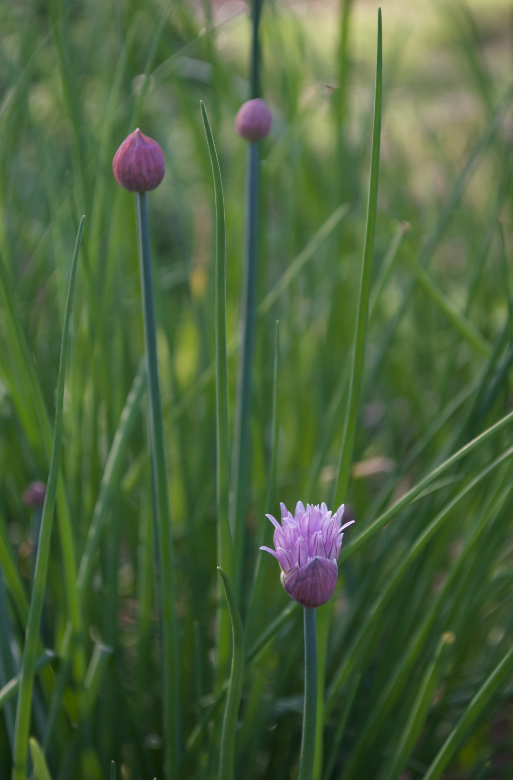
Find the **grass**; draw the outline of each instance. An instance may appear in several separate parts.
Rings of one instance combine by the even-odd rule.
[[[277,566],[257,551],[273,530],[263,514],[279,512],[279,503],[328,501],[336,488],[349,400],[365,234],[371,154],[377,4],[351,2],[315,7],[264,1],[260,23],[260,91],[274,111],[273,131],[261,145],[256,315],[244,545],[233,562],[229,526],[230,457],[234,451],[245,219],[244,196],[246,145],[233,131],[234,114],[250,93],[250,19],[235,6],[131,0],[123,4],[25,1],[0,7],[0,421],[0,778],[11,776],[18,694],[28,731],[21,746],[35,780],[99,779],[150,780],[164,778],[165,750],[157,532],[150,470],[144,344],[134,199],[114,183],[110,161],[119,144],[136,126],[162,144],[167,176],[148,201],[179,644],[178,778],[200,780],[218,777],[220,762],[237,780],[294,780],[298,775],[303,684],[302,615],[280,586]],[[314,774],[323,780],[509,777],[511,773],[512,524],[511,449],[512,282],[511,71],[506,3],[418,4],[383,2],[383,122],[374,248],[369,280],[370,310],[352,459],[345,453],[342,498],[357,519],[345,537],[338,585],[329,610],[319,616],[320,701],[324,703],[324,727],[318,729]],[[60,466],[46,586],[32,580],[31,512],[20,497],[29,482],[48,479],[57,414],[56,393],[71,258],[82,213],[84,222],[64,385]],[[218,565],[225,570],[236,592],[228,611]],[[233,615],[236,632],[236,683],[229,689]],[[25,634],[34,604],[41,606],[40,631]],[[28,653],[36,676],[29,691],[23,661]],[[199,100],[208,114],[206,138]]]

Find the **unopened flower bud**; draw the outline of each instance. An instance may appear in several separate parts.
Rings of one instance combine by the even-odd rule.
[[[235,123],[236,129],[239,135],[251,141],[257,141],[266,137],[269,132],[272,121],[272,114],[266,103],[260,97],[243,103],[236,116]]]
[[[44,503],[46,492],[46,486],[43,482],[37,481],[29,484],[25,491],[23,492],[22,497],[23,502],[28,506],[32,508],[41,508]]]
[[[164,156],[161,148],[157,142],[145,135],[138,128],[125,139],[117,151],[113,159],[113,173],[118,183],[129,191],[142,193],[156,188],[164,178],[165,166]]]

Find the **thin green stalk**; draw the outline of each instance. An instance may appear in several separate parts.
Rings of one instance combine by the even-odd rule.
[[[486,680],[474,697],[456,725],[447,738],[422,780],[438,780],[460,744],[465,735],[484,709],[495,692],[510,672],[513,664],[513,649],[512,647]]]
[[[150,438],[154,471],[154,480],[159,559],[160,605],[161,609],[163,698],[164,776],[169,780],[176,777],[179,760],[179,675],[178,634],[176,612],[176,600],[175,569],[170,517],[165,447],[158,373],[157,344],[147,206],[146,193],[136,193],[139,248],[147,370]]]
[[[255,340],[257,265],[258,223],[259,157],[259,144],[255,142],[248,145],[247,164],[245,263],[243,292],[241,312],[241,349],[240,353],[234,440],[232,482],[234,493],[231,523],[234,542],[235,584],[235,593],[239,596],[244,555],[245,517],[250,473],[251,427],[251,409],[253,358]],[[253,1],[258,5],[258,0]]]
[[[357,318],[353,364],[350,384],[348,405],[337,477],[333,487],[333,507],[339,506],[346,497],[353,454],[365,354],[371,274],[376,219],[379,170],[382,97],[382,30],[381,9],[378,9],[377,57],[371,167],[366,228]]]
[[[330,626],[334,602],[331,598],[327,603],[318,608],[318,640],[317,644],[318,660],[317,703],[315,753],[313,775],[314,780],[320,780],[322,775],[323,765],[323,754],[324,742],[323,738],[324,730],[324,714],[326,669]]]
[[[216,471],[217,515],[217,560],[228,577],[232,577],[232,539],[229,521],[229,465],[230,461],[229,438],[226,327],[226,243],[223,192],[221,174],[216,148],[205,108],[201,101],[201,109],[214,180],[216,228],[215,303],[216,378],[216,426],[217,456]],[[228,672],[230,645],[230,629],[229,616],[219,591],[217,627],[218,632],[217,649],[217,687],[223,684]]]
[[[83,216],[79,228],[72,263],[64,321],[59,368],[56,414],[51,462],[41,524],[37,558],[23,653],[20,684],[16,716],[13,757],[12,780],[25,780],[27,763],[27,749],[31,714],[36,655],[39,639],[39,631],[45,593],[49,558],[53,515],[58,483],[62,429],[66,362],[68,353],[69,331],[79,251],[84,222]]]
[[[315,749],[317,712],[317,646],[316,623],[316,610],[304,608],[305,671],[304,705],[301,750],[298,780],[312,780],[313,776]]]
[[[223,583],[231,621],[233,641],[231,673],[221,737],[218,780],[233,780],[235,761],[235,744],[238,715],[240,705],[244,672],[244,640],[242,624],[228,577],[221,567],[218,567]]]
[[[246,183],[246,216],[245,233],[244,276],[241,311],[241,349],[240,353],[235,422],[232,473],[233,504],[232,509],[231,524],[234,543],[235,592],[238,599],[240,593],[244,554],[245,520],[250,473],[251,443],[251,412],[253,361],[255,339],[258,248],[260,155],[258,142],[249,142],[247,152]],[[260,97],[260,61],[259,28],[262,0],[252,0],[252,39],[250,73],[252,99]]]
[[[260,86],[260,55],[259,32],[259,27],[262,4],[263,0],[253,0],[252,7],[252,38],[251,53],[250,72],[251,94],[251,99],[259,98],[261,93]]]
[[[273,512],[276,500],[278,450],[279,438],[279,407],[278,403],[279,355],[279,321],[277,320],[275,326],[275,339],[273,385],[272,420],[272,443],[271,460],[269,469],[268,486],[265,508],[265,514]],[[262,604],[261,596],[267,569],[267,557],[257,553],[253,579],[248,601],[246,624],[246,636],[251,636],[251,630],[255,628],[258,612]],[[271,529],[269,523],[264,520],[261,537],[261,545],[266,545],[270,540]]]
[[[0,701],[1,699],[1,692],[16,674],[17,667],[13,653],[13,642],[14,640],[12,626],[7,607],[1,567],[0,565],[0,687]],[[12,704],[8,704],[5,708],[4,712],[5,724],[11,752],[13,747],[15,710]]]

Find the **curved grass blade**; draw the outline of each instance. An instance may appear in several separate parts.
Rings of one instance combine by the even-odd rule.
[[[31,737],[29,742],[30,752],[34,767],[34,771],[36,780],[52,780],[46,762],[43,751],[35,738]]]
[[[242,624],[228,577],[221,567],[217,567],[222,578],[232,626],[233,646],[231,673],[221,737],[219,769],[218,780],[233,780],[235,759],[235,742],[238,714],[240,705],[244,672],[244,641]]]
[[[365,354],[372,263],[376,220],[379,171],[382,99],[382,28],[381,9],[378,9],[377,56],[371,167],[366,228],[356,328],[354,354],[346,418],[337,476],[333,488],[333,507],[340,505],[346,496],[353,454]]]
[[[399,742],[395,751],[389,768],[382,780],[393,780],[397,777],[407,761],[422,730],[438,683],[446,655],[444,651],[455,642],[455,637],[453,633],[447,632],[442,635],[437,646],[432,660],[424,675],[420,685],[410,713]]]
[[[513,665],[513,648],[511,648],[487,679],[474,697],[456,725],[451,732],[424,776],[422,780],[438,780],[460,744],[465,735],[480,715],[496,691],[510,672]]]
[[[229,577],[233,575],[233,558],[232,539],[229,521],[229,485],[230,463],[228,409],[228,394],[226,328],[226,273],[225,269],[226,245],[224,202],[221,173],[214,140],[203,101],[201,109],[213,174],[215,198],[216,244],[215,292],[216,387],[216,422],[217,444],[216,482],[217,494],[217,556],[220,566]],[[218,620],[217,674],[218,687],[224,682],[228,672],[230,645],[230,627],[227,611],[219,597]]]
[[[19,689],[20,675],[17,675],[0,689],[0,709],[15,696]],[[51,650],[47,649],[42,655],[37,658],[34,665],[34,669],[36,673],[40,671],[48,665],[53,660],[57,658],[56,654]]]
[[[434,469],[424,478],[371,524],[345,548],[342,548],[339,563],[341,563],[348,558],[370,539],[400,511],[410,503],[427,487],[444,472],[466,456],[477,449],[488,440],[494,436],[513,421],[513,412],[511,412],[464,446],[441,464]]]
[[[511,487],[507,486],[491,504],[484,513],[474,531],[448,575],[446,582],[433,601],[426,615],[408,644],[402,657],[371,711],[354,747],[343,780],[351,780],[358,775],[361,770],[359,763],[366,752],[369,739],[381,729],[391,710],[403,692],[415,663],[429,639],[430,634],[443,606],[458,587],[464,593],[467,575],[462,575],[473,552],[479,544],[494,515],[501,510],[511,491]],[[460,578],[461,584],[457,586]]]
[[[16,341],[16,358],[25,379],[35,409],[41,442],[49,462],[52,450],[52,431],[50,421],[39,382],[36,374],[34,362],[24,333],[13,295],[4,261],[0,254],[0,282],[7,306],[6,313]],[[59,531],[61,545],[67,602],[74,635],[80,637],[82,630],[82,621],[76,584],[75,547],[70,512],[64,487],[62,473],[57,484],[57,500]],[[76,670],[79,678],[83,676],[85,669],[85,662],[81,646],[77,643]],[[83,228],[82,222],[78,230],[81,237]]]
[[[64,321],[59,370],[54,439],[46,494],[43,508],[32,594],[24,644],[16,719],[13,758],[13,780],[26,780],[27,753],[35,669],[36,652],[39,640],[39,632],[47,577],[53,516],[58,482],[62,431],[66,359],[68,354],[69,331],[79,251],[84,222],[84,216],[80,222],[71,269]]]
[[[146,362],[142,359],[125,403],[107,460],[87,537],[87,541],[80,564],[77,580],[77,587],[81,603],[91,576],[94,556],[99,544],[106,518],[110,500],[119,481],[121,470],[129,439],[132,432],[140,410],[140,404],[147,385]]]

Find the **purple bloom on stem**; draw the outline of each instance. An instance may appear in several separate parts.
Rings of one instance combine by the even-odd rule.
[[[28,486],[22,495],[22,499],[25,504],[33,508],[41,508],[44,503],[46,492],[46,486],[43,482],[37,481],[29,484]]]
[[[294,517],[281,502],[281,526],[272,515],[267,515],[275,527],[273,542],[276,550],[264,546],[259,548],[270,553],[278,560],[281,570],[281,581],[288,594],[301,605],[308,608],[315,608],[325,603],[331,598],[337,582],[338,572],[338,560],[342,544],[343,530],[355,521],[351,520],[341,527],[341,521],[344,511],[344,505],[340,506],[334,517],[323,502],[320,507],[308,504],[306,510],[302,502],[297,502]]]

